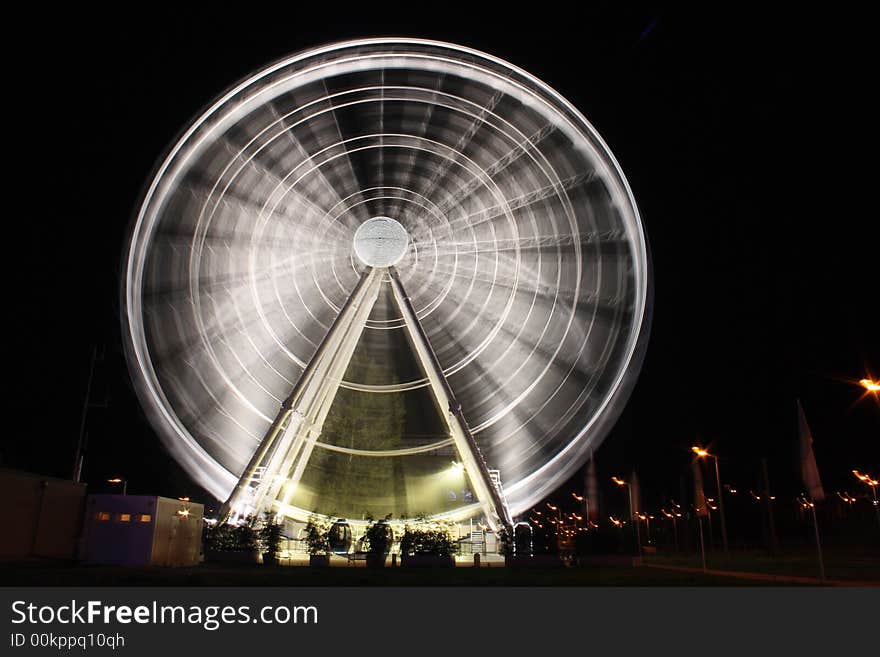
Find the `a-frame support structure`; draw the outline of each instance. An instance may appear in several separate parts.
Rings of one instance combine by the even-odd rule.
[[[460,458],[473,491],[490,527],[496,531],[503,527],[510,530],[512,522],[500,488],[493,480],[430,343],[396,271],[391,267],[367,267],[288,398],[283,402],[280,410],[221,510],[221,517],[225,520],[269,511],[282,512],[287,508],[307,466],[332,404],[383,284],[390,282],[395,300],[404,319],[404,326],[419,362],[428,379],[434,400]]]

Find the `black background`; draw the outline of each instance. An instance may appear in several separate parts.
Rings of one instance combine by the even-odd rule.
[[[9,21],[5,48],[6,123],[5,248],[7,421],[3,430],[2,464],[50,475],[68,476],[78,435],[92,348],[104,351],[94,379],[92,403],[87,420],[89,447],[84,477],[99,491],[109,476],[125,476],[131,492],[207,498],[164,452],[140,410],[129,382],[119,331],[120,270],[129,223],[153,165],[175,136],[208,102],[241,77],[291,52],[346,37],[392,35],[438,38],[485,50],[528,70],[562,93],[587,116],[615,153],[640,204],[652,248],[656,286],[652,337],[640,381],[620,422],[596,455],[602,480],[637,469],[649,505],[678,490],[695,442],[710,445],[720,456],[725,480],[743,489],[757,488],[760,458],[767,456],[774,489],[792,499],[799,493],[795,401],[800,396],[813,431],[817,459],[827,492],[856,488],[851,468],[880,472],[880,404],[854,384],[871,371],[880,376],[879,330],[876,318],[878,250],[870,229],[875,227],[876,70],[870,23],[865,16],[748,11],[707,13],[504,6],[495,10],[437,4],[416,13],[383,3],[358,14],[330,4],[323,13],[248,5],[231,14],[215,8],[189,13],[53,13]]]

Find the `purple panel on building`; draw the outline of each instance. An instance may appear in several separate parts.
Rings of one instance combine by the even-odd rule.
[[[90,495],[87,500],[83,535],[83,559],[88,563],[126,565],[193,565],[199,562],[200,556],[204,506],[200,504],[154,496],[118,495]]]

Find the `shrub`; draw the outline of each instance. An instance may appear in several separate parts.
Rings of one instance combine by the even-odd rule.
[[[413,526],[407,524],[400,542],[400,553],[405,556],[431,556],[446,557],[456,555],[459,550],[459,545],[453,540],[449,527],[440,523],[423,523]]]
[[[331,526],[327,520],[316,516],[311,516],[305,528],[307,546],[309,554],[314,555],[322,555],[329,554],[330,550],[329,539],[329,533]]]
[[[203,538],[206,550],[221,552],[254,552],[258,546],[258,540],[254,517],[250,516],[238,524],[219,523],[205,527]]]

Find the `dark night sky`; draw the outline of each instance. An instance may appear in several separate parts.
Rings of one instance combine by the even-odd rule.
[[[93,344],[107,347],[95,381],[95,400],[109,403],[90,412],[87,479],[96,484],[119,472],[130,478],[130,491],[199,496],[199,491],[161,449],[138,406],[128,380],[118,326],[120,265],[130,219],[153,164],[181,128],[212,98],[247,73],[291,52],[336,39],[384,34],[438,38],[486,50],[531,71],[569,98],[598,129],[620,161],[643,213],[654,257],[656,290],[653,329],[643,373],[621,421],[596,456],[603,477],[637,468],[649,499],[668,489],[675,495],[694,440],[710,444],[721,455],[724,478],[743,488],[756,487],[760,457],[767,456],[775,488],[792,497],[798,492],[794,400],[800,395],[812,427],[819,466],[829,492],[852,484],[853,466],[880,474],[880,404],[846,381],[880,373],[880,333],[876,319],[878,250],[868,231],[876,222],[874,170],[864,153],[876,151],[876,102],[869,91],[876,81],[868,39],[859,17],[749,14],[681,15],[661,12],[519,13],[509,8],[506,24],[495,15],[454,12],[455,18],[388,18],[375,8],[367,21],[339,10],[311,16],[295,11],[133,17],[124,21],[84,14],[27,20],[12,28],[27,36],[29,47],[7,56],[7,163],[17,167],[5,197],[18,209],[6,211],[6,290],[13,298],[7,318],[8,419],[3,435],[3,464],[60,476],[70,471]]]

